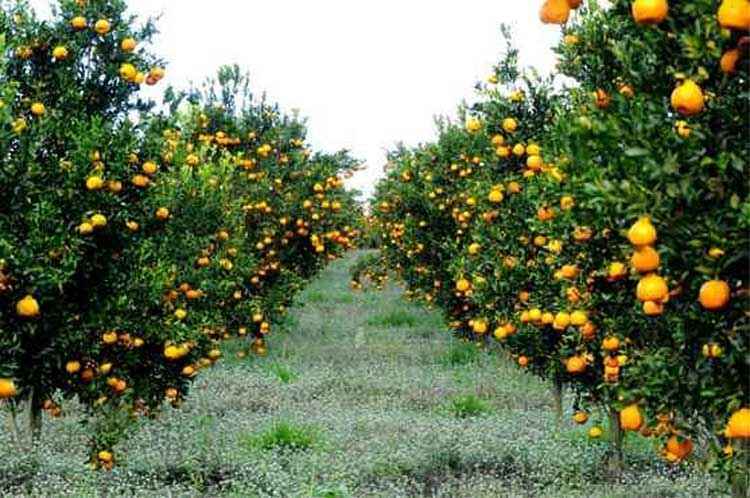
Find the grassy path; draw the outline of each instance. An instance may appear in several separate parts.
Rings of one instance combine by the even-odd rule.
[[[568,425],[557,431],[551,411],[552,399],[547,387],[496,356],[453,341],[438,315],[402,301],[399,288],[392,286],[382,292],[352,293],[348,287],[348,269],[355,256],[335,263],[305,291],[285,330],[273,338],[268,358],[236,360],[228,346],[225,361],[199,380],[182,410],[170,410],[158,420],[146,423],[117,449],[126,460],[112,473],[93,473],[84,469],[84,434],[74,415],[50,422],[37,453],[19,452],[5,432],[0,439],[0,473],[0,496],[257,496],[358,497],[362,496],[531,497],[662,497],[715,496],[715,482],[695,469],[669,467],[658,461],[650,447],[637,440],[629,449],[629,469],[625,482],[607,485],[604,461],[607,443],[587,440],[584,429]]]

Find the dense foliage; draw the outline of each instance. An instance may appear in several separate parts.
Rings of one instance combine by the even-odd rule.
[[[328,261],[353,245],[360,209],[342,182],[356,164],[346,153],[314,153],[305,146],[306,124],[250,92],[248,79],[236,68],[222,68],[217,80],[186,93],[168,90],[162,112],[138,96],[141,84],[157,85],[165,74],[162,61],[148,50],[155,27],[150,21],[140,28],[126,13],[125,1],[62,0],[49,21],[38,20],[25,2],[4,3],[0,16],[2,37],[0,125],[0,329],[0,400],[7,399],[14,410],[22,400],[28,400],[33,428],[40,431],[40,409],[59,415],[63,398],[75,397],[91,409],[93,427],[92,464],[110,468],[115,459],[110,450],[136,415],[154,415],[165,400],[179,405],[195,375],[221,358],[220,340],[245,335],[252,353],[266,354],[265,339],[299,289]]]
[[[596,405],[613,418],[613,438],[617,443],[626,429],[657,439],[659,451],[670,461],[684,460],[697,442],[711,466],[733,476],[737,490],[747,486],[747,442],[750,435],[750,351],[748,347],[748,213],[747,162],[750,155],[750,85],[748,77],[750,6],[747,1],[689,1],[667,6],[667,1],[614,1],[604,9],[594,1],[546,0],[539,15],[544,22],[563,24],[556,71],[548,81],[518,69],[516,51],[510,47],[485,84],[479,84],[477,103],[460,110],[461,125],[443,121],[434,143],[392,152],[387,177],[379,185],[372,206],[375,232],[383,241],[383,264],[398,271],[413,296],[440,307],[460,337],[482,340],[489,335],[523,367],[574,390],[577,422],[585,424]],[[590,434],[597,438],[602,431],[594,426]]]

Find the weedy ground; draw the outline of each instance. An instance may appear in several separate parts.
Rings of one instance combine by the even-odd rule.
[[[556,426],[550,388],[500,356],[454,340],[436,313],[403,301],[399,287],[355,293],[348,288],[348,270],[357,253],[331,265],[304,293],[283,329],[275,334],[268,357],[235,359],[238,343],[226,344],[224,361],[199,379],[181,410],[169,409],[157,420],[146,421],[114,450],[121,460],[113,472],[92,472],[86,468],[86,435],[74,407],[66,407],[65,417],[45,421],[45,433],[35,447],[14,443],[9,430],[0,430],[0,496],[267,497],[579,497],[693,497],[722,496],[726,488],[695,464],[672,466],[661,462],[650,442],[630,435],[626,442],[627,468],[622,479],[613,480],[607,470],[607,441],[587,439],[587,427],[575,427],[567,415],[562,427]]]

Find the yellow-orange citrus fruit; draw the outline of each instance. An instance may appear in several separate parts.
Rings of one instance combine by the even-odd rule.
[[[698,114],[703,110],[705,101],[703,93],[699,85],[691,80],[686,80],[681,84],[672,92],[671,99],[671,105],[676,111],[685,116],[692,116]]]
[[[735,439],[746,439],[750,438],[750,408],[741,408],[733,413],[730,417],[726,427],[726,432],[727,437]]]
[[[639,300],[643,302],[647,301],[664,302],[668,296],[669,290],[666,281],[662,277],[655,274],[651,274],[641,278],[636,289],[636,295]]]
[[[720,60],[720,67],[723,73],[730,74],[735,72],[737,63],[741,55],[739,49],[735,48],[727,51],[723,54]]]
[[[651,246],[646,246],[637,247],[631,258],[631,264],[635,270],[641,273],[646,273],[654,271],[658,269],[660,265],[660,257],[658,252]]]
[[[36,317],[40,315],[40,307],[36,299],[32,295],[27,295],[22,299],[17,302],[16,307],[16,311],[18,316],[25,318],[32,318]]]
[[[720,310],[727,306],[730,300],[730,288],[726,281],[720,280],[712,280],[704,283],[701,287],[699,293],[699,302],[706,310]]]
[[[631,244],[638,246],[651,245],[657,240],[657,233],[655,228],[648,217],[642,217],[632,225],[628,231],[628,238]]]
[[[573,420],[578,424],[585,424],[588,420],[589,416],[587,415],[589,414],[584,411],[577,411],[573,416]]]
[[[718,10],[717,15],[719,23],[723,28],[739,30],[746,30],[750,29],[750,1],[746,0],[723,0]]]
[[[634,431],[638,431],[643,424],[643,417],[637,404],[631,404],[622,410],[619,415],[620,425],[623,430]]]
[[[568,20],[570,14],[571,8],[567,0],[545,0],[545,1],[540,10],[539,15],[541,21],[546,24],[565,24]]]
[[[0,378],[0,399],[8,399],[17,395],[17,389],[12,379],[4,378]]]
[[[632,14],[635,21],[640,24],[657,24],[662,22],[667,16],[669,7],[667,0],[635,0],[632,5]]]
[[[666,452],[674,456],[676,460],[682,460],[691,454],[693,449],[693,442],[688,438],[680,438],[676,435],[672,435],[668,440],[665,448]]]
[[[573,374],[577,374],[581,373],[585,371],[587,366],[585,358],[581,356],[574,356],[567,359],[566,364],[566,368],[567,372]]]

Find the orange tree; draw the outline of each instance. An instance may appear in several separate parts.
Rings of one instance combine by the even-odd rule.
[[[0,254],[4,285],[1,297],[0,327],[5,345],[0,376],[23,398],[30,398],[33,429],[39,430],[41,404],[58,388],[66,388],[68,381],[61,375],[74,344],[92,340],[89,317],[99,312],[95,296],[108,294],[104,270],[129,241],[122,229],[124,222],[140,209],[146,191],[133,183],[128,156],[138,148],[136,127],[127,119],[128,114],[146,107],[135,97],[140,82],[156,83],[163,74],[159,60],[144,49],[131,46],[134,40],[148,42],[155,28],[149,23],[135,30],[124,13],[123,1],[78,3],[62,1],[52,22],[38,22],[25,2],[11,4],[0,11],[0,24],[8,42],[3,53],[2,81],[12,89],[4,107],[10,118],[3,131],[0,189],[4,200],[0,220]]]
[[[37,22],[25,4],[5,8],[1,20],[10,36],[2,76],[3,162],[1,189],[5,199],[0,236],[0,336],[0,399],[29,400],[32,428],[38,434],[42,406],[58,416],[60,398],[77,396],[93,415],[92,465],[109,468],[115,463],[112,448],[138,414],[155,414],[165,399],[178,405],[198,371],[220,359],[219,340],[236,334],[254,336],[253,350],[262,355],[266,349],[263,338],[285,310],[296,290],[327,261],[353,245],[360,208],[342,182],[355,163],[346,153],[313,155],[304,148],[305,123],[281,113],[276,105],[254,103],[236,69],[224,69],[210,93],[192,95],[186,112],[174,90],[168,92],[169,114],[157,115],[134,95],[140,83],[157,84],[164,71],[140,46],[154,33],[152,24],[135,33],[124,16],[125,2],[62,2],[53,22]],[[127,118],[140,111],[138,126]]]
[[[441,129],[437,143],[393,154],[389,176],[379,186],[375,204],[386,262],[397,269],[416,294],[439,304],[462,333],[485,334],[491,330],[523,365],[537,364],[544,373],[561,376],[576,390],[576,406],[601,404],[611,413],[614,441],[619,448],[620,428],[658,436],[660,450],[668,460],[679,461],[692,453],[693,437],[718,450],[712,463],[734,475],[738,492],[742,493],[748,437],[747,292],[747,193],[745,177],[747,151],[747,36],[748,2],[710,2],[685,2],[666,13],[665,2],[619,2],[606,10],[588,4],[574,23],[566,28],[559,48],[561,73],[576,80],[574,87],[547,98],[552,110],[536,122],[530,135],[511,134],[513,143],[498,155],[511,157],[519,137],[518,157],[540,156],[505,168],[494,169],[486,144],[499,131],[495,144],[504,147],[509,134],[500,131],[504,116],[521,113],[492,91],[474,107],[465,131],[454,126]],[[540,13],[545,22],[566,23],[572,6],[548,0]],[[490,79],[491,83],[515,81],[506,61]],[[526,88],[529,108],[538,109],[535,88]],[[544,148],[528,153],[530,136]],[[579,412],[575,421],[586,422],[587,412]],[[511,92],[511,100],[521,101],[522,94]],[[448,171],[456,176],[446,185]],[[721,440],[736,441],[722,448]]]
[[[480,86],[479,102],[464,111],[465,125],[442,124],[437,142],[414,150],[401,149],[391,155],[391,172],[378,188],[374,210],[378,212],[387,263],[397,268],[415,294],[441,307],[460,336],[476,339],[493,335],[502,342],[520,365],[554,382],[558,415],[561,411],[561,390],[566,368],[559,358],[562,332],[571,322],[568,302],[563,309],[554,309],[556,296],[562,292],[558,276],[564,273],[569,280],[579,275],[575,269],[555,266],[569,248],[554,234],[555,226],[568,224],[572,201],[563,195],[564,176],[556,165],[546,164],[542,157],[543,137],[557,105],[550,82],[521,74],[517,67],[517,53],[512,47],[490,77],[490,86]],[[591,327],[584,311],[576,312],[572,321],[577,325]]]
[[[571,108],[556,119],[557,127],[549,136],[559,160],[569,159],[567,168],[577,200],[576,222],[594,232],[593,247],[584,264],[591,277],[591,302],[607,335],[619,340],[618,351],[629,358],[617,383],[610,387],[611,406],[643,412],[652,423],[637,417],[634,424],[622,421],[631,430],[643,425],[645,434],[659,433],[667,442],[663,454],[672,461],[686,457],[693,447],[689,438],[707,433],[706,441],[723,457],[713,463],[738,475],[737,463],[747,460],[746,448],[721,447],[718,439],[745,439],[750,421],[741,409],[750,402],[747,332],[748,240],[747,193],[748,121],[747,33],[750,26],[750,4],[745,1],[695,1],[669,5],[665,2],[618,1],[605,11],[592,4],[576,23],[567,27],[565,41],[559,48],[561,72],[579,82],[571,97]]]

